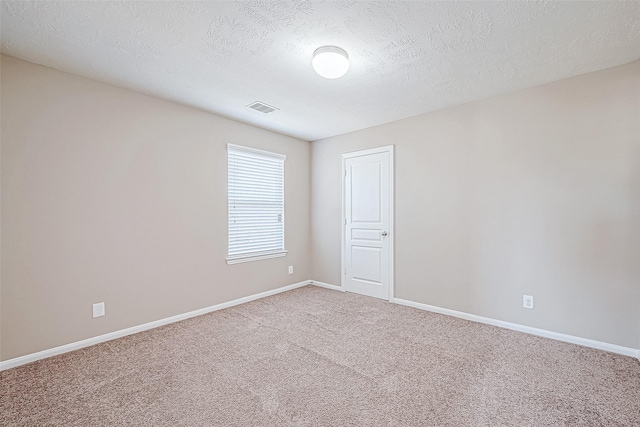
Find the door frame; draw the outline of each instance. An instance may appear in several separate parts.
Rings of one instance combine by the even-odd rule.
[[[394,214],[395,208],[394,195],[395,191],[394,178],[395,174],[394,169],[394,144],[390,145],[357,151],[342,153],[341,202],[341,269],[340,273],[341,277],[341,285],[342,291],[346,291],[346,285],[345,281],[346,273],[346,237],[345,233],[346,219],[345,191],[346,177],[346,160],[350,158],[359,157],[373,154],[384,153],[389,153],[389,172],[390,178],[389,211],[389,236],[390,240],[389,247],[389,289],[388,302],[394,302],[394,251],[395,244],[394,221]]]

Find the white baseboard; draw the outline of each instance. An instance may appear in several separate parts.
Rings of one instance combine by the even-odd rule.
[[[312,285],[328,289],[344,292],[344,289],[340,286],[338,286],[318,281],[312,280],[311,283]]]
[[[83,348],[147,330],[241,304],[305,286],[311,285],[344,292],[342,287],[317,281],[307,280],[301,282],[200,309],[136,326],[87,339],[0,362],[0,371],[19,366],[39,360]],[[640,350],[597,341],[521,325],[484,317],[406,300],[396,298],[393,302],[402,305],[482,323],[539,336],[633,357],[640,359]]]
[[[22,356],[4,361],[0,361],[0,371],[19,366],[39,360],[79,349],[115,339],[183,320],[252,301],[273,295],[305,286],[311,284],[311,280],[306,280],[301,282],[256,294],[241,298],[170,317],[136,326],[94,337],[42,351]]]
[[[593,340],[560,333],[532,327],[489,318],[430,305],[402,299],[395,298],[393,302],[402,305],[437,313],[456,317],[472,321],[495,326],[547,338],[610,352],[640,359],[640,350],[608,343]]]

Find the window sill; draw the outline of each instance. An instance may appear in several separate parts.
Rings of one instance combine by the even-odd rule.
[[[282,257],[286,255],[288,251],[284,250],[282,251],[251,255],[245,255],[227,258],[226,259],[227,264],[229,265],[241,263],[261,260],[279,257]]]

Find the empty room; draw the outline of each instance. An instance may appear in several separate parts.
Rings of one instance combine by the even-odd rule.
[[[0,426],[640,426],[640,1],[0,1]]]

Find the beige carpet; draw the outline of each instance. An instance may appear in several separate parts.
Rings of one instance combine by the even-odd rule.
[[[300,289],[5,371],[0,374],[0,426],[13,426],[397,426],[640,426],[640,363],[635,359],[409,308],[366,297],[308,286]]]

